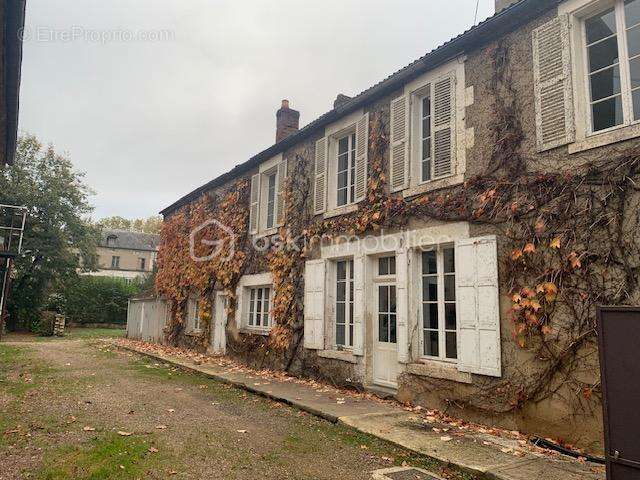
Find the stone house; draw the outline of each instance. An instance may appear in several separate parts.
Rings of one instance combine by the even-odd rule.
[[[596,302],[637,302],[637,214],[621,215],[619,232],[626,232],[624,254],[609,245],[614,236],[605,222],[609,183],[624,166],[626,179],[634,177],[640,124],[640,6],[640,0],[524,0],[496,3],[497,14],[352,98],[339,95],[331,111],[298,130],[299,115],[285,100],[278,111],[276,143],[239,166],[195,190],[162,211],[166,226],[160,248],[159,275],[177,276],[169,265],[169,244],[179,219],[194,219],[194,204],[241,190],[242,180],[248,183],[246,231],[232,230],[249,244],[236,280],[214,277],[204,292],[188,286],[188,271],[176,286],[158,285],[173,300],[177,342],[195,333],[203,337],[196,345],[258,365],[288,370],[390,395],[414,404],[444,409],[459,417],[566,440],[594,450],[601,448],[602,426],[597,352],[593,330]],[[283,281],[280,264],[251,250],[288,235],[290,229],[308,239],[314,231],[322,237],[305,245],[300,273],[289,263]],[[299,326],[293,319],[293,341],[283,355],[268,345],[283,324],[274,312],[295,308],[296,301],[304,307]],[[203,305],[212,307],[209,331],[201,327]],[[219,220],[226,207],[212,199],[210,214]],[[622,211],[635,208],[638,196],[620,201]],[[291,286],[291,296],[277,298],[284,284]],[[595,286],[598,274],[604,278],[600,292]],[[617,283],[627,266],[626,284]],[[586,181],[600,176],[608,181]]]
[[[160,239],[159,235],[115,229],[105,229],[101,233],[101,238],[97,248],[99,270],[95,272],[90,272],[86,275],[115,277],[130,280],[148,275],[154,270],[156,263],[158,246]]]

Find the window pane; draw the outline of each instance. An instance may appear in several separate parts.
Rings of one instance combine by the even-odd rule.
[[[423,252],[422,257],[422,274],[433,274],[437,273],[437,269],[436,252],[434,251],[426,251],[428,252]]]
[[[348,346],[353,346],[353,324],[350,324],[349,327],[349,339]]]
[[[445,301],[456,301],[455,294],[455,275],[446,275],[444,279],[445,297]]]
[[[424,354],[430,356],[435,356],[435,357],[439,356],[438,336],[438,332],[426,331],[424,333]]]
[[[346,189],[339,190],[338,193],[337,204],[338,206],[342,206],[347,204],[347,194],[348,190],[345,188]]]
[[[345,322],[345,304],[343,303],[337,303],[336,306],[336,324],[344,324]]]
[[[640,0],[625,0],[625,13],[626,23],[627,27],[631,27],[639,23],[640,23]]]
[[[383,275],[388,275],[389,273],[388,257],[383,257],[383,258],[379,258],[378,265],[378,274],[382,276]]]
[[[380,286],[379,289],[379,312],[388,312],[389,305],[388,302],[388,287],[386,286]]]
[[[344,137],[340,139],[339,138],[338,147],[338,151],[339,155],[348,152],[348,137]]]
[[[634,117],[635,121],[640,119],[640,90],[634,90],[632,94],[633,101]]]
[[[347,187],[348,179],[348,172],[345,171],[338,174],[338,189],[342,189]]]
[[[456,303],[445,303],[445,330],[457,330],[456,313]]]
[[[449,359],[457,359],[457,344],[456,333],[450,332],[445,333],[446,353],[446,357]]]
[[[396,261],[395,257],[389,257],[389,274],[394,275],[396,274]]]
[[[345,344],[345,325],[343,324],[341,325],[336,325],[336,345],[344,346]]]
[[[590,44],[596,41],[609,36],[616,32],[616,28],[615,13],[614,9],[611,9],[599,15],[586,20],[585,24],[587,37],[587,44]]]
[[[431,136],[431,121],[430,117],[427,117],[422,119],[422,138],[425,139]]]
[[[618,58],[617,37],[613,37],[598,44],[589,47],[589,56],[590,72],[593,72],[618,62]]]
[[[349,165],[348,164],[348,154],[338,155],[338,167],[337,172],[342,172],[348,170]]]
[[[422,115],[423,117],[430,116],[431,109],[431,105],[430,96],[429,98],[428,96],[423,98],[422,103]]]
[[[396,315],[390,315],[389,320],[389,331],[390,329],[389,338],[389,342],[392,343],[397,343],[396,326]]]
[[[344,282],[339,282],[337,285],[337,301],[342,302],[346,301],[346,283]]]
[[[631,88],[640,87],[640,57],[630,61],[630,70],[631,84]]]
[[[433,276],[423,277],[423,301],[437,301],[438,297],[437,292],[437,277]]]
[[[337,262],[337,279],[340,280],[344,280],[346,277],[346,262],[344,261],[339,261],[341,262]]]
[[[391,286],[389,292],[390,299],[389,304],[390,309],[389,311],[394,313],[397,311],[396,308],[396,288],[395,286]]]
[[[444,269],[444,273],[455,273],[455,252],[454,248],[443,248]]]
[[[422,145],[422,158],[423,160],[431,158],[431,140],[432,139],[428,138],[423,140]],[[428,173],[427,176],[429,175]]]
[[[627,31],[627,35],[628,51],[629,57],[634,57],[640,54],[640,25]]]
[[[423,304],[423,328],[438,329],[438,309],[437,304]]]
[[[618,65],[595,74],[591,75],[591,95],[592,101],[594,101],[612,96],[621,92],[620,74],[620,70]]]
[[[388,342],[388,315],[384,314],[379,314],[379,334],[378,341],[381,342]]]
[[[596,131],[602,130],[613,126],[622,124],[623,118],[621,97],[618,96],[592,105],[593,119],[593,130]]]

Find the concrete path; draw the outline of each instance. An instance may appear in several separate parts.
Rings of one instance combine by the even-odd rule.
[[[487,478],[503,480],[529,480],[544,477],[545,480],[601,480],[605,478],[603,466],[580,462],[557,456],[540,455],[522,448],[516,440],[470,431],[458,432],[450,431],[450,426],[433,422],[428,424],[424,418],[393,403],[352,396],[337,397],[334,389],[317,388],[301,383],[283,381],[250,373],[235,371],[227,366],[214,363],[199,364],[192,359],[139,348],[134,345],[116,341],[117,347],[141,354],[243,389],[256,394],[291,405],[335,423],[340,422],[360,431],[377,437],[441,462],[450,463],[470,472]]]

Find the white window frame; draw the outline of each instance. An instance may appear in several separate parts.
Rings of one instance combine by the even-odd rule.
[[[326,187],[327,195],[327,211],[323,214],[326,219],[334,216],[356,211],[358,203],[352,197],[347,204],[339,206],[337,203],[337,194],[338,190],[337,186],[338,150],[338,142],[340,138],[356,133],[356,123],[361,119],[364,114],[364,109],[359,109],[336,122],[326,127],[325,134],[328,143],[327,152],[327,162],[326,167],[327,183]],[[355,162],[355,157],[352,161]]]
[[[187,305],[187,328],[188,332],[198,333],[201,329],[200,320],[200,313],[199,296],[193,295],[189,297]]]
[[[277,233],[278,223],[278,205],[277,196],[281,179],[279,177],[278,165],[283,161],[283,155],[279,154],[260,165],[259,171],[260,181],[258,200],[259,219],[257,236],[265,236]],[[268,180],[271,175],[275,175],[274,201],[273,206],[273,224],[269,226],[267,220],[268,215],[269,193],[269,189]]]
[[[378,333],[378,337],[374,339],[374,343],[379,341],[379,315],[382,313],[388,315],[395,315],[396,319],[395,342],[391,342],[389,335],[387,343],[393,343],[397,345],[399,340],[398,329],[398,295],[400,291],[397,284],[396,277],[397,265],[396,252],[388,252],[373,256],[374,263],[373,268],[372,283],[371,287],[373,294],[372,305],[378,305],[378,309],[373,320],[374,323],[378,325],[374,330]],[[396,299],[396,312],[389,311],[385,312],[380,312],[378,303],[379,287],[389,287],[389,296],[391,287],[394,287]],[[394,273],[380,274],[380,259],[394,259]]]
[[[276,225],[277,213],[277,198],[278,176],[277,167],[264,174],[265,181],[266,195],[265,201],[266,205],[266,220],[265,230],[273,229]],[[269,184],[273,178],[273,185]]]
[[[345,134],[336,139],[336,188],[335,192],[336,198],[336,205],[338,208],[347,206],[355,203],[355,180],[356,158],[356,139],[355,128],[354,131]],[[347,148],[346,152],[347,160],[347,167],[346,171],[347,175],[347,182],[345,187],[339,187],[339,178],[341,173],[345,172],[345,170],[338,170],[340,161],[340,143],[343,139],[347,139]],[[346,202],[342,204],[339,204],[339,194],[341,190],[346,190]]]
[[[570,28],[571,67],[573,72],[572,81],[573,85],[576,134],[576,141],[569,145],[569,154],[576,153],[640,136],[640,120],[627,122],[607,129],[594,132],[590,104],[590,85],[589,81],[585,21],[588,18],[614,6],[616,0],[567,0],[558,6],[558,15],[568,15]],[[628,113],[634,111],[630,94],[630,88],[624,87],[629,83],[628,68],[627,42],[625,34],[621,44],[620,37],[620,19],[617,13],[619,59],[621,66],[621,74],[623,100],[623,114],[627,119]],[[626,101],[630,102],[625,106]],[[624,62],[624,72],[622,68]]]
[[[409,187],[402,191],[403,197],[410,197],[427,192],[464,183],[467,149],[472,147],[474,138],[472,129],[468,132],[466,126],[466,108],[474,104],[473,87],[467,88],[465,74],[466,56],[462,55],[422,75],[409,83],[405,84],[403,94],[409,97]],[[422,119],[422,99],[430,88],[429,93],[433,94],[433,85],[440,79],[451,72],[455,72],[455,131],[452,139],[454,143],[455,155],[450,175],[422,180],[422,140],[421,129]],[[434,104],[432,95],[431,109],[432,135],[431,147],[432,151],[432,170],[434,161],[433,154],[434,143],[433,138],[434,130],[433,125],[434,117],[433,112]]]
[[[271,312],[273,307],[273,299],[274,293],[272,276],[271,273],[261,273],[263,274],[244,275],[238,283],[236,290],[236,309],[235,314],[236,326],[242,331],[249,333],[264,335],[268,335],[270,330],[273,325],[273,321]],[[258,326],[249,324],[251,292],[255,288],[270,288],[268,325],[266,327],[262,325]]]
[[[261,330],[270,329],[272,324],[271,315],[272,290],[271,286],[254,286],[252,287],[247,287],[248,305],[246,321],[246,328],[253,329]],[[267,319],[267,325],[264,324],[264,317],[266,313]]]
[[[333,298],[332,320],[333,328],[333,348],[338,351],[342,350],[349,351],[353,350],[353,335],[355,327],[354,318],[355,299],[354,268],[354,257],[347,257],[333,260],[332,270]],[[344,345],[338,345],[337,340],[337,329],[338,325],[337,318],[337,313],[338,303],[343,303],[345,307],[344,328],[345,326]],[[346,277],[343,283],[345,283],[345,300],[341,302],[338,299],[338,286],[341,281],[337,278],[338,266],[340,262],[346,262]]]
[[[419,331],[420,358],[428,360],[434,360],[454,364],[458,364],[458,354],[456,350],[456,359],[446,357],[446,333],[456,333],[456,349],[458,343],[458,334],[459,322],[457,308],[456,306],[456,330],[446,330],[445,307],[447,303],[456,305],[456,299],[448,302],[445,298],[445,276],[453,276],[455,290],[455,262],[454,264],[454,274],[444,272],[444,249],[452,249],[455,256],[455,245],[452,243],[444,243],[420,249],[419,254],[420,284],[421,290],[419,302],[420,306]],[[437,277],[437,301],[433,302],[426,302],[422,297],[422,293],[424,277],[434,275]],[[423,311],[425,303],[434,303],[437,305],[438,317],[438,330],[427,328],[424,324],[424,313]],[[424,331],[438,331],[438,356],[434,356],[425,354]],[[422,274],[422,254],[428,251],[436,251],[436,274]]]
[[[116,255],[112,255],[111,260],[111,269],[120,269],[120,261],[121,257]]]

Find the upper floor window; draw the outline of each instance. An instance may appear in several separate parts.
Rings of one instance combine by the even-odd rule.
[[[338,140],[337,159],[337,206],[343,206],[354,202],[355,198],[355,167],[356,145],[356,135],[354,133],[342,137]]]
[[[263,232],[282,225],[284,221],[285,210],[283,192],[287,174],[287,162],[278,156],[261,165],[259,173],[253,175],[251,179],[250,208],[250,232],[254,234]]]
[[[107,245],[108,247],[112,247],[116,246],[117,242],[117,236],[113,235],[109,235],[107,238]]]
[[[640,0],[617,0],[612,8],[585,19],[584,24],[584,35],[586,51],[588,81],[590,97],[591,129],[594,133],[625,124],[629,124],[640,119]]]
[[[139,258],[140,266],[140,270],[145,271],[146,269],[146,259],[144,258]]]
[[[421,112],[420,116],[421,122],[421,134],[420,149],[421,153],[420,157],[421,161],[421,178],[423,182],[430,180],[433,176],[432,171],[431,131],[432,105],[430,92],[422,98],[420,103],[421,107]]]
[[[118,256],[112,256],[111,263],[111,268],[116,269],[120,268],[120,257]]]

